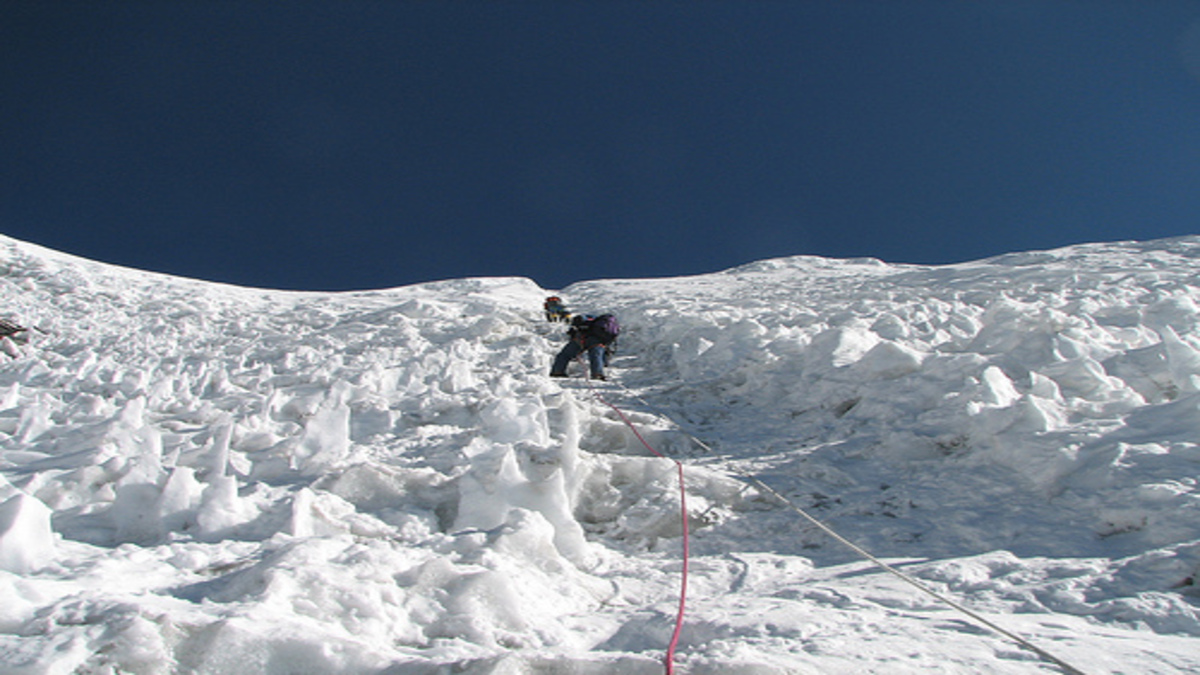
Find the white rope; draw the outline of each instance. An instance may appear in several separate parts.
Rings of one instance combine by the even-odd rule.
[[[836,541],[872,563],[923,593],[956,610],[996,633],[1009,639],[1047,661],[1056,665],[1069,675],[1085,675],[1081,670],[1032,643],[1028,640],[1000,626],[954,600],[890,565],[844,537],[827,525],[811,515],[791,500],[752,474],[730,467],[731,471],[743,480],[773,496]],[[622,390],[670,422],[686,437],[702,449],[715,455],[715,450],[685,429],[671,416],[618,382]]]

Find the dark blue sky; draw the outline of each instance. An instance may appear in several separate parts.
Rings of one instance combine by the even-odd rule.
[[[463,276],[520,275],[553,289],[582,279],[690,275],[783,255],[872,256],[891,262],[943,263],[1089,241],[1146,239],[1200,232],[1200,2],[831,0],[630,2],[166,1],[76,2],[0,0],[0,232],[63,251],[136,268],[260,287],[318,290],[370,289]]]

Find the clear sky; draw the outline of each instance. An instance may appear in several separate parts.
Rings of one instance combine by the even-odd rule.
[[[1090,241],[1157,238],[1200,232],[1200,1],[945,0],[509,1],[105,1],[0,0],[0,233],[86,257],[148,270],[259,287],[317,290],[370,289],[465,276],[524,275],[553,290],[581,279],[670,276],[709,272],[763,258],[802,254],[938,264]]]

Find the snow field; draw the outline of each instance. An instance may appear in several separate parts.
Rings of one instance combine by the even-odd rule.
[[[623,432],[544,379],[553,347],[532,318],[543,291],[525,280],[469,280],[339,298],[218,287],[97,266],[38,250],[44,258],[21,255],[26,246],[12,243],[6,279],[21,312],[48,333],[30,356],[5,364],[4,467],[20,489],[5,485],[0,547],[10,601],[0,618],[5,626],[49,625],[47,636],[5,635],[6,664],[22,672],[51,672],[83,666],[150,672],[304,672],[372,672],[393,663],[429,663],[494,660],[494,651],[548,646],[587,651],[591,627],[570,625],[613,595],[613,584],[586,572],[603,564],[604,551],[589,543],[575,511],[592,526],[643,540],[675,535],[677,526],[644,502],[662,501],[673,486],[643,458],[618,456],[628,448]],[[52,584],[38,592],[17,577],[37,569],[49,577],[72,578],[89,569],[89,583]],[[143,620],[115,630],[116,616],[151,617],[159,645],[142,646]],[[585,434],[591,447],[612,456],[582,456],[578,445]],[[129,551],[130,561],[114,564],[113,552]],[[97,621],[71,619],[83,611]]]
[[[0,283],[6,314],[43,331],[0,368],[0,668],[15,673],[657,673],[673,626],[679,582],[679,498],[673,464],[647,455],[626,426],[580,382],[545,378],[563,330],[539,319],[544,290],[525,279],[463,279],[372,292],[294,293],[230,287],[106,266],[4,239]],[[687,673],[1054,672],[1053,667],[861,562],[735,475],[753,474],[862,545],[1088,672],[1172,673],[1200,669],[1194,577],[1200,569],[1197,431],[1200,427],[1200,314],[1195,301],[1200,239],[1074,247],[945,267],[893,266],[870,260],[779,259],[694,278],[585,282],[559,292],[574,310],[615,310],[626,329],[606,396],[620,405],[657,450],[685,459],[694,557],[680,668]],[[704,439],[715,454],[691,444],[675,424]]]

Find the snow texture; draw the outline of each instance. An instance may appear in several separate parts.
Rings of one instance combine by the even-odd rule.
[[[576,312],[616,312],[625,330],[602,397],[621,408],[659,452],[684,461],[692,554],[688,605],[676,664],[680,673],[1053,673],[1059,668],[859,558],[806,521],[751,477],[916,579],[1087,673],[1200,672],[1200,491],[1200,238],[1085,245],[946,266],[892,265],[869,259],[782,258],[689,278],[591,281],[552,291],[520,278],[462,279],[368,292],[302,293],[234,287],[114,267],[0,237],[0,314],[32,328],[27,344],[6,343],[0,366],[0,673],[370,674],[661,673],[678,601],[681,566],[680,497],[673,463],[651,455],[583,380],[546,377],[564,328],[542,319],[542,300],[556,293]]]

